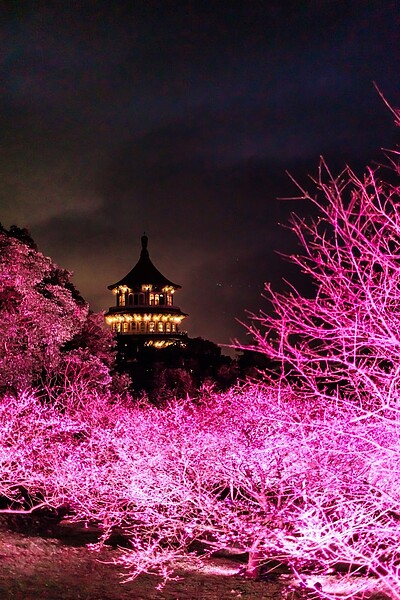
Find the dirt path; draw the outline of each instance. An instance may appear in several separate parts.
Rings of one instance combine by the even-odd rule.
[[[317,598],[311,589],[294,591],[288,575],[282,575],[278,579],[266,582],[255,582],[246,580],[238,575],[240,564],[227,558],[214,558],[206,561],[203,569],[191,570],[188,565],[182,565],[178,573],[181,579],[177,581],[171,581],[161,590],[157,590],[158,578],[146,574],[129,583],[122,584],[120,569],[113,563],[121,550],[105,546],[100,553],[91,552],[85,545],[69,544],[62,540],[50,537],[45,538],[12,531],[0,524],[0,600],[238,600],[295,600]],[[358,595],[361,578],[343,582],[342,578],[334,576],[321,580],[325,590],[335,591],[341,597],[381,600],[389,598],[378,593],[373,586],[369,595]],[[347,588],[344,595],[344,582]]]
[[[226,559],[215,559],[210,562],[204,572],[179,572],[183,580],[169,582],[162,591],[157,591],[156,586],[158,581],[155,577],[144,575],[133,582],[121,584],[120,571],[114,564],[105,564],[113,561],[119,550],[105,547],[100,554],[94,554],[85,547],[75,547],[51,538],[46,539],[7,531],[3,529],[0,533],[0,599],[5,600],[179,600],[280,600],[282,596],[282,583],[249,582],[234,574],[240,566]]]

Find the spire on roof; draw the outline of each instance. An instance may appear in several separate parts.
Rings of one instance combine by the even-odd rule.
[[[149,258],[149,253],[147,248],[148,244],[148,237],[147,237],[145,232],[144,232],[142,237],[141,238],[142,249],[141,252],[141,258]]]
[[[123,278],[119,281],[109,286],[108,289],[113,289],[119,286],[125,285],[132,289],[137,288],[144,284],[150,284],[161,287],[170,286],[178,290],[181,286],[169,280],[159,272],[150,259],[147,247],[148,243],[148,238],[145,233],[144,233],[141,239],[142,248],[139,260],[130,272]]]

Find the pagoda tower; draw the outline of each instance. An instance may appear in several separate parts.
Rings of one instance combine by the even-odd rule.
[[[140,257],[137,263],[127,275],[117,282],[107,287],[115,294],[116,306],[110,307],[105,316],[106,322],[117,335],[120,341],[124,340],[131,345],[163,348],[172,344],[181,345],[187,334],[180,330],[180,324],[187,315],[180,310],[174,303],[174,294],[181,286],[169,280],[159,272],[150,259],[147,247],[148,243],[147,235],[143,235],[141,239],[142,247]]]

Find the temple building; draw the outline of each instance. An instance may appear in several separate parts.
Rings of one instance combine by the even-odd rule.
[[[181,345],[187,336],[186,332],[180,330],[180,326],[183,320],[187,316],[174,302],[175,291],[182,287],[171,281],[159,272],[150,259],[147,247],[148,243],[147,235],[143,235],[141,239],[142,247],[139,261],[127,275],[117,282],[107,287],[115,294],[115,306],[110,307],[105,316],[106,322],[116,333],[120,342],[124,340],[124,346],[131,345],[146,347],[164,348],[172,344]]]

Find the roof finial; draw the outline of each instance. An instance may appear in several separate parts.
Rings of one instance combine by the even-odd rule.
[[[144,231],[142,238],[141,236],[142,250],[147,250],[148,241],[148,237],[147,237],[145,232]]]

